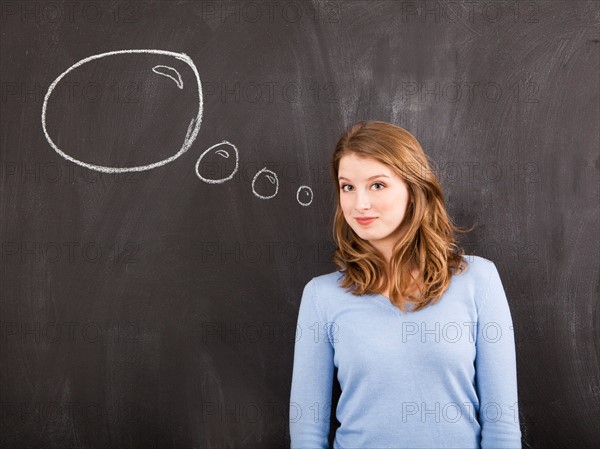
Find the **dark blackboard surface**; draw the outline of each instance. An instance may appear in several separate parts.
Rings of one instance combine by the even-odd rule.
[[[348,125],[362,119],[387,120],[406,128],[420,140],[443,184],[450,214],[457,224],[477,228],[462,240],[467,254],[477,254],[496,262],[507,292],[516,332],[523,447],[587,448],[600,446],[597,418],[600,414],[599,289],[599,2],[466,2],[405,1],[287,2],[84,1],[80,2],[4,1],[1,5],[1,337],[1,447],[119,447],[276,448],[289,446],[288,412],[295,326],[302,288],[311,277],[336,270],[330,259],[334,185],[329,181],[328,163],[336,140]],[[56,86],[47,104],[45,126],[57,152],[44,134],[42,111],[49,88],[68,68],[93,55],[138,49],[186,54],[193,63],[164,53],[120,53],[91,60],[68,72]],[[206,150],[226,140],[205,155],[196,174],[196,162]],[[112,173],[81,164],[117,168]],[[153,169],[121,170],[157,164]]]

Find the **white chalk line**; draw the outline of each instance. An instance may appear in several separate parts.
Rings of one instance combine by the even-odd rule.
[[[183,81],[181,76],[178,71],[174,68],[169,66],[162,65],[158,65],[154,67],[153,66],[152,71],[156,73],[167,77],[171,79],[175,82],[179,89],[183,89]],[[168,72],[175,72],[174,76]],[[161,69],[167,69],[166,71],[162,71]]]
[[[276,173],[271,170],[269,170],[265,167],[256,173],[252,181],[252,191],[255,196],[261,199],[270,199],[276,196],[278,192],[279,185],[279,181],[277,177]],[[267,178],[271,183],[275,184],[275,191],[273,195],[267,196],[260,195],[255,189],[255,185],[257,178],[264,172]]]
[[[201,82],[196,66],[189,56],[183,53],[179,53],[161,50],[149,49],[136,49],[134,50],[127,50],[113,51],[90,56],[79,61],[70,67],[55,79],[49,88],[45,96],[42,108],[41,121],[44,134],[51,147],[62,157],[74,163],[92,170],[108,173],[118,173],[144,171],[165,165],[176,159],[186,152],[197,137],[201,124],[203,108],[203,102]],[[198,95],[198,114],[190,123],[187,133],[182,146],[177,153],[166,159],[147,165],[131,167],[115,167],[96,165],[87,163],[74,158],[64,152],[54,143],[49,135],[46,125],[46,114],[48,101],[53,91],[60,80],[73,70],[82,65],[93,60],[109,56],[121,54],[145,54],[157,54],[171,56],[186,63],[193,71],[197,81]],[[159,74],[170,77],[177,83],[179,81],[164,72]],[[181,81],[181,89],[184,83]],[[169,67],[167,66],[156,66],[159,67]],[[190,131],[193,124],[193,129]]]
[[[303,206],[308,206],[312,203],[313,199],[313,193],[312,189],[309,186],[305,185],[301,185],[298,189],[296,194],[296,198],[299,204]],[[308,189],[308,192],[310,196],[310,200],[306,203],[301,201],[300,198],[300,191],[304,189]]]
[[[235,145],[231,143],[224,139],[223,141],[214,145],[210,147],[201,154],[197,161],[195,165],[195,172],[199,179],[209,184],[219,184],[231,179],[235,174],[238,170],[239,164],[239,154],[238,150]],[[204,177],[200,174],[199,167],[202,160],[211,150],[222,145],[228,145],[232,147],[235,153],[235,166],[231,174],[225,178],[217,179],[209,179]],[[229,152],[224,149],[215,151],[222,157],[229,158]]]

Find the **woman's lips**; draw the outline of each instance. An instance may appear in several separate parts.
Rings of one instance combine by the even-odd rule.
[[[373,222],[378,217],[374,217],[370,218],[356,218],[356,220],[359,224],[363,225],[367,225]]]

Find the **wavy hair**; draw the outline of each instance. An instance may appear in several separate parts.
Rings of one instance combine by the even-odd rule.
[[[340,188],[336,188],[337,205],[333,225],[333,237],[336,248],[333,254],[333,261],[341,270],[344,275],[340,285],[355,295],[362,295],[366,293],[380,293],[388,287],[391,302],[402,310],[414,312],[438,301],[449,286],[452,275],[466,270],[468,265],[462,248],[458,244],[454,233],[465,233],[473,230],[460,228],[453,224],[446,211],[443,193],[439,182],[430,167],[428,159],[416,138],[403,128],[384,121],[360,121],[349,127],[339,139],[332,157],[331,172],[337,187],[340,158],[350,154],[380,162],[391,168],[407,185],[411,197],[403,221],[399,226],[406,230],[394,245],[389,263],[375,247],[358,236],[345,220],[340,204]],[[419,274],[416,279],[411,273],[417,270]]]

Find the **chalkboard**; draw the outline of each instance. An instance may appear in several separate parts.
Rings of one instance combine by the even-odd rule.
[[[594,1],[445,2],[441,1],[256,1],[2,1],[1,6],[1,348],[1,447],[70,447],[289,448],[288,412],[296,321],[303,287],[312,277],[334,271],[332,231],[336,184],[330,180],[329,163],[337,138],[354,122],[367,119],[386,120],[407,129],[419,139],[444,188],[449,214],[457,225],[476,228],[460,240],[467,254],[480,255],[496,263],[506,290],[515,327],[523,447],[600,448],[600,379],[598,318],[599,266],[599,3]]]

